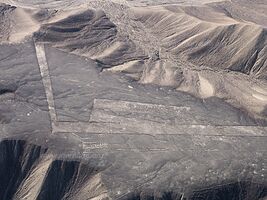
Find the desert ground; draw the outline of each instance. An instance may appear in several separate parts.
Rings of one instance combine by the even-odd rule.
[[[267,0],[77,0],[0,0],[0,200],[192,200],[267,200]]]

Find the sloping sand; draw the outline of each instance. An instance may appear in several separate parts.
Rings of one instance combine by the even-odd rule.
[[[210,97],[214,95],[214,88],[210,82],[208,80],[204,78],[200,75],[199,76],[199,92],[202,98],[206,98]]]
[[[254,97],[259,100],[266,103],[267,106],[267,90],[264,88],[262,88],[258,86],[255,87],[251,89],[253,89],[256,91],[253,93],[253,97]]]
[[[51,156],[46,156],[48,157],[43,158],[33,170],[29,177],[26,179],[20,187],[20,191],[19,189],[16,194],[14,199],[19,200],[33,200],[37,199],[38,195],[40,191],[44,180],[47,175],[47,172],[53,160]]]
[[[33,32],[37,31],[40,27],[40,26],[35,20],[30,17],[30,15],[25,12],[26,11],[20,8],[17,8],[14,10],[12,22],[12,29],[9,38],[9,42],[13,42],[17,43],[23,41],[24,38],[25,40],[25,37],[32,35]]]

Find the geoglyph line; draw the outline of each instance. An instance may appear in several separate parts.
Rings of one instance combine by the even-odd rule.
[[[182,135],[186,134],[191,135],[216,136],[245,137],[265,137],[267,132],[267,127],[249,126],[235,126],[227,125],[223,126],[209,125],[194,125],[190,124],[186,125],[178,124],[171,126],[166,124],[150,122],[151,121],[144,121],[137,119],[130,121],[122,121],[119,123],[115,123],[107,119],[103,121],[96,116],[92,121],[92,119],[88,122],[61,122],[57,121],[57,117],[54,100],[51,79],[50,77],[48,64],[46,58],[44,44],[39,43],[35,43],[36,54],[44,87],[48,105],[52,128],[52,133],[91,133],[102,134],[106,133],[117,134],[141,134],[160,135],[164,134],[169,135]],[[125,106],[114,107],[114,109],[125,110],[129,106],[134,106],[130,109],[147,107],[148,110],[156,108],[159,109],[164,109],[166,108],[175,110],[190,110],[190,108],[186,107],[167,106],[163,105],[151,104],[135,102],[120,101],[120,104]],[[95,113],[99,109],[106,109],[113,105],[116,101],[105,99],[95,99],[94,104]]]
[[[52,87],[52,83],[50,78],[48,64],[46,59],[45,50],[44,44],[36,43],[35,44],[35,49],[40,71],[44,87],[47,100],[49,112],[51,120],[52,126],[52,132],[53,130],[53,125],[57,122],[57,118],[56,113],[54,100],[53,95]]]
[[[228,126],[230,125],[223,126],[201,125],[189,125],[165,126],[161,124],[157,123],[146,123],[140,124],[140,121],[132,122],[127,123],[129,124],[121,123],[112,123],[100,121],[94,122],[87,122],[89,123],[81,122],[58,122],[54,127],[53,131],[56,133],[81,133],[104,134],[117,134],[144,135],[142,134],[151,135],[189,135],[210,136],[219,137],[223,136],[230,137],[266,137],[267,127],[247,126]]]

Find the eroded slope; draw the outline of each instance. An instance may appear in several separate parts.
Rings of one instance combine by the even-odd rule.
[[[88,7],[75,7],[66,11],[60,7],[64,2],[37,2],[31,7],[32,2],[27,1],[23,10],[24,15],[18,15],[23,19],[29,19],[41,25],[31,41],[32,32],[23,36],[24,29],[17,28],[16,22],[12,27],[25,43],[19,44],[8,36],[2,41],[9,44],[0,45],[0,139],[0,197],[4,199],[35,199],[68,200],[84,199],[103,200],[110,199],[141,200],[154,199],[171,200],[178,199],[261,200],[266,198],[266,124],[266,84],[264,80],[265,68],[265,34],[264,21],[259,21],[264,15],[251,12],[245,16],[242,10],[237,12],[241,4],[248,9],[246,1],[215,4],[206,5],[196,4],[188,5],[154,6],[147,8],[133,8],[123,1],[90,1]],[[12,18],[13,11],[20,8],[2,6],[4,23]],[[253,4],[253,9],[264,10],[264,1],[257,1],[261,6]],[[10,27],[6,26],[2,33],[10,34]],[[76,4],[72,1],[67,1],[65,7]],[[27,29],[34,25],[21,23]],[[247,47],[241,40],[249,41]],[[205,66],[210,60],[211,66]]]
[[[204,66],[216,69],[228,69],[245,73],[261,78],[266,78],[266,29],[260,24],[250,23],[236,17],[234,18],[227,16],[227,13],[218,11],[208,6],[164,6],[166,7],[140,8],[133,9],[133,14],[135,19],[142,22],[151,34],[157,37],[160,46],[158,47],[162,54],[171,54],[176,59],[180,59],[188,61],[198,66]]]
[[[128,61],[145,58],[145,53],[128,38],[118,33],[116,25],[110,21],[103,11],[97,10],[86,10],[86,11],[68,16],[66,18],[50,23],[43,25],[39,32],[36,35],[38,41],[50,43],[54,46],[72,53],[91,58],[97,60],[103,64],[110,66],[121,64]]]

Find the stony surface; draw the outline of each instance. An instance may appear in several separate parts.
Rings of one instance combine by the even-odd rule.
[[[267,181],[266,144],[267,140],[266,113],[260,111],[265,105],[266,97],[263,79],[254,79],[253,75],[213,70],[200,66],[196,71],[194,63],[188,63],[183,60],[174,60],[171,54],[156,51],[160,44],[155,38],[155,32],[144,32],[141,28],[150,24],[140,20],[131,20],[131,13],[138,12],[135,18],[151,12],[139,13],[138,9],[145,9],[149,1],[137,2],[141,7],[129,8],[134,2],[129,1],[109,2],[89,1],[90,9],[86,7],[70,11],[71,15],[51,10],[25,10],[36,22],[41,23],[39,31],[20,42],[7,42],[8,38],[1,39],[0,52],[0,199],[33,200],[102,200],[106,199],[137,200],[157,199],[166,200],[265,200],[267,193]],[[42,3],[37,1],[35,6],[59,8],[62,1]],[[32,6],[32,1],[24,2],[8,1],[17,6]],[[83,48],[78,41],[84,41],[84,37],[89,37]],[[119,10],[123,12],[111,16],[111,11]],[[134,25],[136,32],[131,35],[129,31]],[[102,41],[106,37],[111,39],[106,44]],[[127,46],[122,52],[120,45]],[[4,11],[15,8],[5,7]],[[245,5],[245,0],[237,2]],[[102,11],[92,9],[99,7]],[[81,52],[88,53],[82,57]]]

